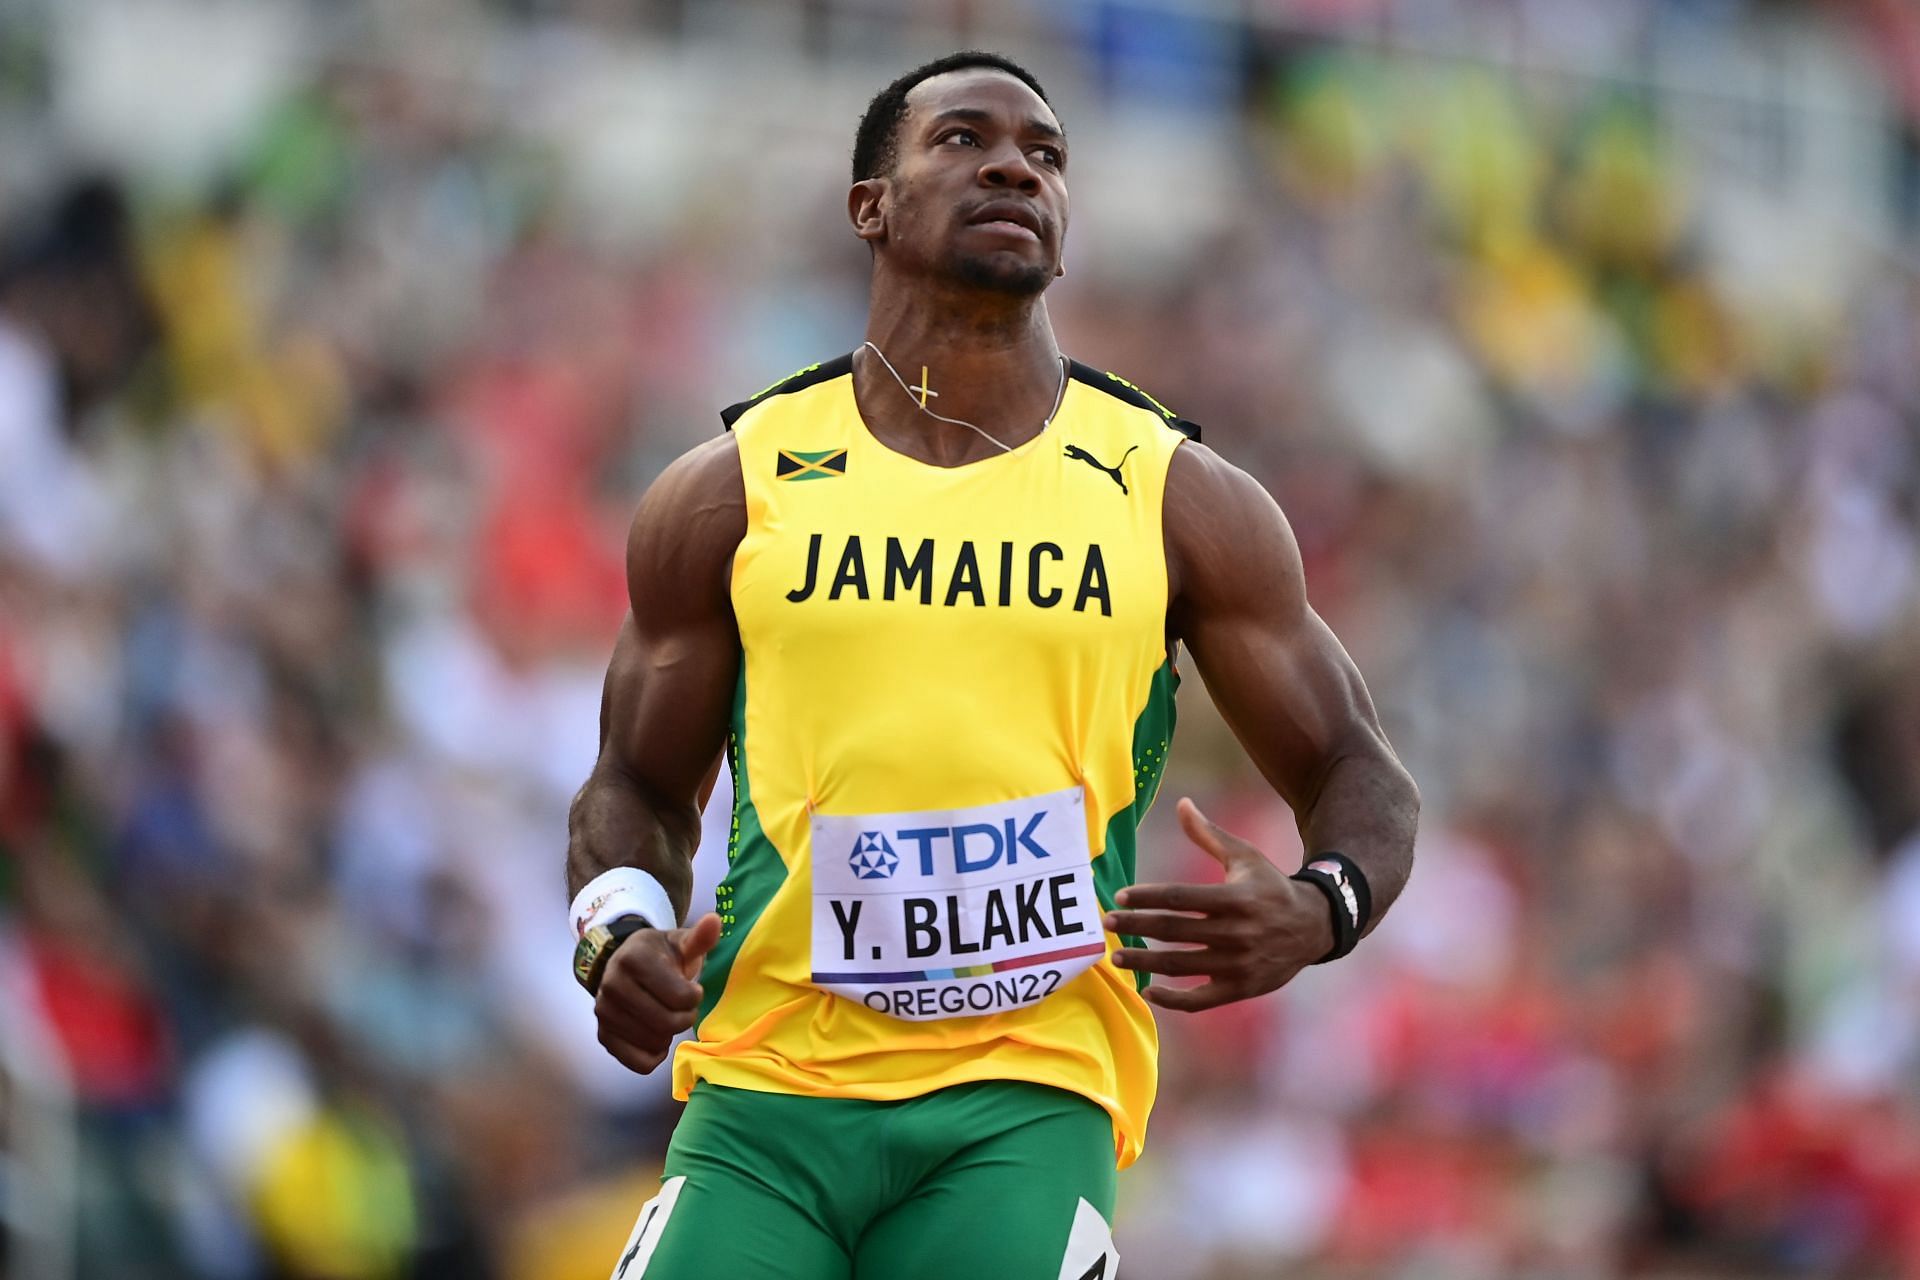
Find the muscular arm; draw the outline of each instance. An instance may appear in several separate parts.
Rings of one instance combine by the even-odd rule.
[[[1308,856],[1335,849],[1359,865],[1372,891],[1371,927],[1397,898],[1410,872],[1419,801],[1413,781],[1390,749],[1360,674],[1341,644],[1308,603],[1298,546],[1277,504],[1253,479],[1199,445],[1182,445],[1169,468],[1165,513],[1170,583],[1170,627],[1191,652],[1216,705],[1264,777],[1294,810]],[[1114,921],[1125,932],[1202,945],[1198,951],[1120,951],[1117,963],[1154,972],[1212,975],[1214,981],[1198,989],[1150,989],[1149,996],[1170,1007],[1196,1009],[1272,990],[1329,950],[1332,938],[1326,898],[1311,886],[1290,880],[1250,845],[1209,822],[1188,800],[1179,814],[1187,834],[1227,866],[1227,884],[1215,886],[1140,886],[1124,893]]]
[[[1416,786],[1389,746],[1360,673],[1340,642],[1308,602],[1298,545],[1280,508],[1256,481],[1203,447],[1182,446],[1169,475],[1166,521],[1177,581],[1171,616],[1175,632],[1187,645],[1215,703],[1263,776],[1293,808],[1307,853],[1337,849],[1360,865],[1372,889],[1375,922],[1397,897],[1409,874],[1419,802]]]
[[[727,586],[727,567],[746,526],[736,444],[725,436],[691,452],[672,464],[645,494],[631,527],[626,554],[631,613],[617,639],[603,691],[599,754],[594,768],[572,803],[569,815],[568,886],[571,895],[601,872],[618,865],[636,865],[659,880],[683,917],[691,895],[691,860],[699,839],[701,799],[723,745],[738,672],[739,648]]]
[[[691,892],[691,864],[700,834],[700,808],[714,778],[738,676],[740,647],[727,588],[728,566],[745,529],[744,497],[735,441],[725,436],[685,455],[669,467],[644,496],[628,537],[627,568],[631,613],[616,642],[603,693],[598,758],[570,809],[567,869],[570,896],[602,872],[618,866],[636,866],[661,882],[678,917],[687,913]],[[702,993],[696,980],[702,958],[720,934],[719,918],[710,913],[689,927],[645,929],[624,942],[609,959],[594,1000],[600,1040],[612,1056],[635,1071],[648,1072],[664,1060],[673,1036],[690,1027]]]

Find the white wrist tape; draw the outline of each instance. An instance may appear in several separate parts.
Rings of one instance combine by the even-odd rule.
[[[619,866],[603,872],[587,884],[571,902],[570,917],[577,938],[583,937],[589,929],[625,916],[639,916],[654,928],[675,928],[679,922],[664,887],[653,877],[637,867]]]

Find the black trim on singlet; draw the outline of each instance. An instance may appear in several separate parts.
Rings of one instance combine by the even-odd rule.
[[[745,400],[727,407],[720,412],[725,429],[731,430],[739,418],[752,408],[771,396],[794,392],[849,374],[852,370],[852,352],[831,360],[806,367],[772,384]]]
[[[1162,418],[1166,425],[1197,443],[1201,441],[1201,429],[1199,425],[1176,415],[1132,383],[1110,372],[1096,369],[1078,361],[1069,360],[1071,377],[1136,407],[1150,411]]]
[[[1171,428],[1197,443],[1202,439],[1199,425],[1176,415],[1133,384],[1115,374],[1069,359],[1070,377],[1133,406],[1155,413]],[[720,412],[724,427],[730,431],[746,412],[772,396],[794,392],[852,373],[853,352],[810,366],[772,384],[747,399],[727,407]]]

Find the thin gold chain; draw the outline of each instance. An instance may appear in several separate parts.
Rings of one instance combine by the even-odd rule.
[[[914,404],[930,417],[940,421],[969,428],[1005,452],[1012,452],[1013,448],[971,422],[939,414],[926,407],[923,402],[915,400]],[[1040,434],[1046,431],[1061,407],[1067,382],[1068,366],[1066,358],[1062,355],[1060,381],[1053,406],[1040,426]],[[910,399],[914,400],[914,392],[879,348],[870,339],[861,345],[872,350]]]

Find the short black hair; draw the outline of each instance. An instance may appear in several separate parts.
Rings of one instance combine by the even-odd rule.
[[[1002,71],[1021,81],[1051,108],[1051,101],[1033,74],[1004,55],[979,50],[965,50],[931,61],[895,79],[872,98],[858,126],[852,157],[852,181],[857,182],[887,174],[897,160],[897,132],[907,113],[906,95],[920,82],[948,72],[979,67]]]

